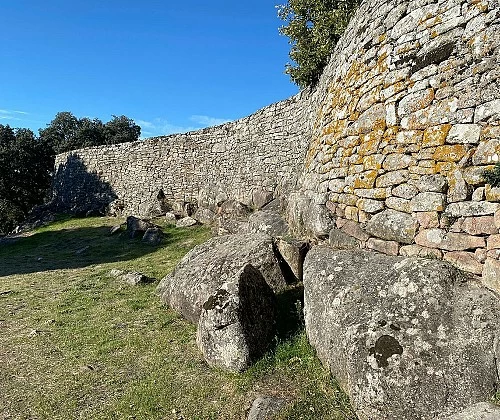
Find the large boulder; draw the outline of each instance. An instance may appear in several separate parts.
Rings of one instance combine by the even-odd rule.
[[[254,212],[249,218],[248,221],[248,226],[249,232],[262,232],[267,234],[273,237],[281,237],[286,236],[289,232],[288,225],[278,212],[267,210]]]
[[[158,292],[162,300],[173,309],[179,312],[187,319],[196,324],[198,323],[202,308],[207,299],[218,291],[224,283],[230,279],[234,279],[243,267],[250,264],[259,271],[269,286],[275,291],[283,290],[287,285],[280,268],[271,237],[261,233],[254,234],[230,235],[215,237],[203,244],[196,246],[182,259],[173,272],[162,279],[158,287]]]
[[[462,408],[491,398],[498,380],[498,367],[495,361],[500,359],[500,300],[491,292],[445,262],[427,259],[394,257],[358,250],[335,251],[325,247],[315,247],[307,254],[304,267],[305,319],[307,334],[319,357],[337,379],[349,396],[359,418],[374,420],[432,419],[455,412]]]
[[[275,295],[259,271],[248,263],[234,275],[226,279],[225,283],[203,303],[197,331],[197,343],[209,365],[222,367],[232,371],[242,371],[249,367],[253,361],[264,354],[272,340],[274,335],[275,313]]]

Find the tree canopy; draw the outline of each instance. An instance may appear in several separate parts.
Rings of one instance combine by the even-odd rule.
[[[95,119],[83,118],[79,119],[70,112],[59,112],[46,128],[40,130],[40,136],[45,142],[51,146],[55,153],[60,153],[81,148],[94,146],[115,144],[119,143],[135,141],[139,138],[142,129],[132,120],[125,116],[113,116],[112,120],[104,124],[101,120]]]
[[[280,33],[288,37],[291,48],[289,55],[295,64],[286,64],[285,73],[289,74],[292,81],[302,88],[313,86],[317,83],[329,59],[335,45],[346,28],[349,21],[361,0],[289,0],[286,4],[278,6],[278,16],[287,23],[280,28]]]

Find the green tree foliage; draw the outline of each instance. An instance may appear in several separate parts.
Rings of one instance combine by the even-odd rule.
[[[496,163],[493,169],[484,171],[483,176],[484,179],[486,183],[491,185],[493,187],[500,187],[500,163]]]
[[[0,233],[6,233],[13,229],[27,214],[32,207],[42,202],[50,185],[54,158],[52,151],[41,139],[37,138],[31,130],[25,129],[13,129],[8,126],[0,125]]]
[[[35,205],[42,204],[49,191],[54,163],[55,154],[86,147],[127,142],[138,140],[141,129],[134,121],[124,116],[113,116],[113,119],[105,124],[98,119],[83,118],[79,119],[69,112],[59,112],[47,127],[40,130],[40,137],[35,136],[31,130],[23,129],[14,129],[9,126],[0,125],[0,234],[5,234],[9,232],[24,219]]]
[[[327,63],[335,45],[344,31],[350,19],[361,0],[288,0],[287,4],[278,6],[278,16],[287,24],[280,28],[280,33],[288,37],[291,45],[290,57],[295,63],[295,65],[287,63],[285,73],[289,74],[292,81],[302,88],[313,86],[317,83],[323,70]]]
[[[140,126],[136,125],[134,121],[124,116],[113,116],[113,119],[105,124],[100,119],[95,119],[83,118],[79,119],[70,112],[60,112],[56,116],[46,128],[40,130],[40,136],[45,142],[51,146],[55,153],[60,153],[81,148],[95,146],[120,143],[134,141],[138,140],[141,130]]]

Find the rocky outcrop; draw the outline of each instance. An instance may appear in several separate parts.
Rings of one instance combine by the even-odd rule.
[[[492,293],[444,262],[415,258],[391,257],[360,250],[346,251],[335,251],[329,248],[315,247],[307,255],[304,267],[305,317],[307,334],[318,355],[348,394],[360,419],[430,419],[491,398],[498,380],[499,368],[495,362],[500,358],[500,300]]]
[[[157,290],[162,300],[171,308],[179,312],[187,319],[198,326],[198,343],[208,362],[229,369],[239,371],[247,367],[251,361],[262,354],[271,341],[274,322],[274,291],[279,291],[285,288],[287,284],[281,270],[272,239],[268,235],[259,234],[232,235],[216,237],[194,248],[183,258],[174,271],[161,280]]]
[[[275,314],[275,295],[259,271],[249,263],[236,273],[227,277],[225,282],[217,290],[206,299],[202,306],[197,332],[197,343],[209,365],[223,367],[232,371],[243,371],[267,350],[274,336]]]

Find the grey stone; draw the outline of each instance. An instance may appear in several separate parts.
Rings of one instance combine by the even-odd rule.
[[[422,192],[445,192],[447,188],[448,184],[446,176],[440,175],[426,175],[421,177],[417,185],[418,189]]]
[[[122,226],[123,225],[114,225],[110,230],[110,235],[112,235],[120,231]]]
[[[272,238],[262,233],[256,234],[231,235],[215,237],[204,243],[195,247],[183,258],[172,272],[162,279],[157,289],[162,301],[181,314],[192,323],[197,324],[204,302],[219,289],[229,279],[235,278],[242,268],[250,264],[258,270],[272,289],[276,291],[283,290],[287,284],[280,269],[278,260],[274,252]]]
[[[152,227],[147,229],[142,238],[142,242],[155,246],[161,243],[161,242],[163,238],[163,232],[160,228],[156,227]]]
[[[198,221],[195,219],[191,217],[187,216],[178,220],[176,223],[176,227],[180,228],[184,228],[193,226],[198,224]]]
[[[410,204],[410,209],[415,212],[443,211],[446,205],[446,195],[444,194],[432,192],[421,192],[411,199]]]
[[[500,204],[487,202],[465,201],[467,202],[450,203],[446,208],[444,214],[448,215],[452,217],[467,217],[476,216],[491,215],[495,213],[500,208]]]
[[[279,238],[276,242],[276,246],[279,253],[279,257],[281,257],[286,265],[286,267],[290,269],[295,279],[302,282],[303,274],[303,262],[310,247],[308,242],[297,239],[284,237],[286,238]],[[282,266],[282,271],[286,271],[284,270]]]
[[[360,248],[360,241],[353,237],[343,232],[342,230],[334,228],[330,231],[329,238],[329,243],[332,248],[337,249],[353,249]]]
[[[165,221],[168,223],[175,224],[177,220],[177,219],[176,215],[172,212],[167,212],[165,215]]]
[[[472,405],[461,411],[445,418],[440,418],[440,420],[500,420],[500,406],[491,403],[485,402],[479,402],[479,403]]]
[[[129,234],[130,238],[135,238],[138,234],[143,235],[147,229],[154,227],[155,225],[148,220],[138,218],[134,216],[129,216],[126,221],[127,227],[127,231]]]
[[[249,217],[248,222],[248,228],[250,233],[262,232],[267,234],[273,237],[277,237],[286,236],[289,232],[288,225],[279,213],[273,211],[267,210],[259,211],[254,213]]]
[[[452,144],[456,143],[467,144],[475,144],[479,143],[480,134],[481,128],[478,124],[455,124],[451,129],[446,140],[447,142]]]
[[[247,420],[270,420],[274,418],[287,404],[287,400],[278,397],[272,396],[260,396],[254,400],[251,407],[248,415]]]
[[[210,225],[215,222],[217,216],[216,215],[213,211],[207,208],[199,207],[193,217],[193,218],[202,224]]]
[[[348,394],[359,419],[409,420],[414,419],[430,420],[490,398],[498,377],[496,358],[500,357],[500,349],[496,344],[500,334],[500,300],[493,294],[446,263],[427,259],[394,257],[362,251],[336,251],[322,247],[315,247],[307,255],[304,267],[305,317],[307,335],[321,360]]]
[[[294,231],[320,238],[327,238],[330,230],[335,226],[335,219],[325,205],[321,204],[315,204],[313,200],[299,192],[290,195],[286,213],[286,218],[289,224]]]
[[[207,362],[210,366],[217,366],[232,371],[240,372],[248,368],[256,359],[264,354],[272,340],[274,335],[275,311],[275,295],[259,271],[248,263],[235,273],[229,273],[223,284],[203,302],[197,330],[197,343]]]
[[[367,224],[365,229],[369,234],[385,240],[398,242],[408,244],[412,243],[418,227],[418,222],[414,219],[409,214],[389,209],[377,214],[370,219]]]
[[[136,285],[149,283],[150,282],[154,280],[150,278],[139,272],[125,272],[125,273],[117,277],[129,284],[134,286]]]
[[[252,203],[255,209],[260,209],[262,208],[272,201],[274,197],[274,193],[271,191],[269,191],[261,189],[255,189],[252,193]]]

